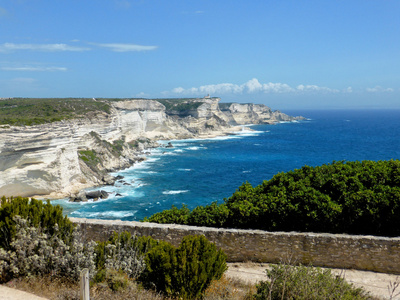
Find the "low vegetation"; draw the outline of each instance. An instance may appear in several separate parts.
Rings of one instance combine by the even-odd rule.
[[[11,98],[9,99],[4,99],[0,101],[0,125],[5,124],[17,126],[27,125],[25,126],[35,125],[77,118],[81,118],[89,114],[94,114],[103,112],[110,113],[110,104],[106,101],[98,101],[88,98]]]
[[[0,211],[1,244],[0,249],[0,283],[4,283],[17,278],[46,278],[51,281],[63,282],[68,285],[78,281],[80,273],[83,269],[88,268],[93,285],[99,289],[118,294],[124,295],[124,290],[140,290],[141,285],[155,292],[151,294],[160,297],[158,292],[167,297],[178,297],[182,299],[201,298],[204,293],[214,280],[220,279],[226,269],[226,255],[203,236],[186,236],[178,247],[174,247],[169,243],[155,240],[149,237],[136,237],[126,232],[116,233],[105,242],[84,242],[79,234],[79,230],[62,213],[62,208],[33,199],[23,198],[8,198],[2,197]]]
[[[67,120],[88,117],[94,117],[100,113],[110,113],[112,102],[127,100],[138,100],[134,99],[112,98],[108,99],[100,98],[96,99],[92,98],[11,98],[0,100],[0,126],[26,126],[37,125],[55,122],[63,120]],[[178,98],[176,99],[155,99],[166,107],[166,112],[176,113],[180,113],[197,109],[203,103],[188,99]]]
[[[342,277],[333,275],[329,269],[323,270],[319,268],[314,268],[302,266],[292,266],[285,264],[273,265],[265,271],[269,280],[261,281],[257,286],[257,290],[253,300],[276,299],[289,299],[308,300],[331,299],[345,299],[352,300],[373,299],[370,295],[361,288],[356,288],[351,284],[347,283]]]
[[[259,229],[271,231],[291,231],[363,234],[386,236],[400,236],[400,166],[400,160],[389,161],[336,162],[316,167],[305,166],[300,169],[275,175],[272,179],[254,187],[249,183],[245,183],[229,198],[220,204],[214,203],[204,206],[200,206],[191,211],[185,206],[164,211],[145,219],[145,221],[164,223],[174,223],[203,226],[251,229]]]
[[[164,105],[166,108],[167,113],[175,112],[179,113],[187,111],[196,110],[199,106],[203,104],[202,102],[193,101],[193,99],[179,98],[175,98],[171,99],[154,99]]]
[[[284,265],[277,266],[267,271],[269,281],[261,282],[257,287],[229,279],[223,275],[227,267],[225,254],[203,236],[185,236],[177,248],[167,242],[154,240],[150,237],[136,237],[127,232],[115,233],[105,242],[84,242],[77,229],[67,217],[63,217],[61,207],[26,198],[8,198],[2,197],[0,211],[1,244],[0,249],[0,282],[12,287],[17,287],[53,299],[79,299],[79,274],[85,268],[89,269],[91,281],[91,299],[125,299],[135,297],[135,299],[318,299],[331,299],[331,294],[336,299],[370,299],[362,289],[357,289],[340,278],[333,277],[330,272],[312,268],[297,268]]]

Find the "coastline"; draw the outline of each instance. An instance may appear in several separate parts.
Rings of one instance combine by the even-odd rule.
[[[195,136],[182,139],[178,139],[172,138],[163,140],[164,141],[178,140],[199,139],[210,139],[227,136],[232,136],[237,135],[238,132],[242,132],[244,127],[246,127],[246,131],[255,131],[248,126],[253,126],[257,124],[249,124],[247,125],[243,125],[230,127],[223,130],[219,130],[211,132],[199,134]],[[88,185],[83,188],[79,187],[69,186],[74,192],[54,192],[50,194],[44,195],[37,195],[29,196],[29,198],[33,198],[44,201],[50,200],[51,201],[65,199],[69,198],[79,193],[84,190],[104,186],[108,186],[103,183]],[[143,159],[139,161],[135,161],[133,164],[127,167],[113,170],[112,172],[108,172],[108,175],[112,177],[111,173],[115,173],[131,168],[136,164],[147,160],[150,155],[149,150],[157,148],[158,147],[150,147],[142,149],[140,156]],[[161,140],[153,140],[153,142],[157,143]],[[278,121],[273,124],[279,123]],[[113,184],[107,185],[112,186]],[[157,136],[157,134],[154,135]]]
[[[77,193],[85,189],[115,183],[115,179],[109,173],[123,170],[145,159],[146,153],[149,149],[157,147],[157,141],[180,139],[205,139],[235,134],[235,131],[241,131],[246,124],[271,124],[287,121],[301,120],[303,117],[292,117],[261,104],[251,104],[225,103],[220,105],[220,98],[205,98],[187,99],[125,99],[118,101],[103,100],[109,108],[108,112],[97,110],[78,118],[37,125],[13,126],[4,126],[0,128],[0,195],[10,196],[33,197],[40,199],[58,199],[68,197],[74,198],[78,201]]]

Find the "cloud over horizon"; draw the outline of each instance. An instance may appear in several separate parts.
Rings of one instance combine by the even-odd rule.
[[[380,86],[376,86],[373,88],[366,88],[366,91],[370,93],[387,92],[394,92],[394,89],[392,88],[384,88]]]
[[[276,93],[280,94],[287,93],[337,93],[341,90],[322,87],[315,85],[305,85],[301,84],[296,87],[292,87],[285,83],[260,83],[256,77],[240,85],[229,83],[225,83],[205,85],[198,87],[187,88],[179,87],[175,88],[170,91],[163,92],[163,94],[181,94],[185,95],[192,94],[198,95],[209,94],[240,94],[245,93],[249,94],[256,93]],[[353,88],[349,87],[344,92],[351,92]]]

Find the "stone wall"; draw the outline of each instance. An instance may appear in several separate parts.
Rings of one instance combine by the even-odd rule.
[[[71,218],[74,223],[78,224],[85,240],[106,240],[114,232],[128,231],[139,236],[150,236],[156,239],[168,241],[175,245],[179,244],[182,238],[187,235],[203,235],[225,251],[230,262],[243,262],[247,261],[275,263],[289,257],[292,262],[300,264],[310,264],[314,266],[366,270],[387,273],[400,274],[400,238],[392,238],[369,236],[356,236],[341,234],[326,234],[287,232],[271,232],[256,230],[225,229],[167,224],[162,224],[108,220],[81,219]]]

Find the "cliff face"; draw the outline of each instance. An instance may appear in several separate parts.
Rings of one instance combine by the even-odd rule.
[[[257,124],[273,124],[278,122],[287,121],[292,121],[297,119],[282,113],[279,111],[272,111],[271,108],[261,104],[247,104],[230,103],[221,105],[222,112],[229,117],[229,123],[234,125]]]
[[[180,102],[179,106],[173,105],[166,107],[161,101],[151,100],[131,100],[111,102],[111,113],[100,112],[94,113],[85,118],[34,126],[17,127],[11,126],[0,126],[0,196],[21,196],[44,195],[51,197],[66,196],[86,187],[114,182],[107,172],[129,167],[137,161],[143,159],[143,152],[146,148],[155,147],[157,139],[178,139],[222,135],[233,129],[234,125],[267,123],[279,121],[290,121],[292,118],[279,112],[273,112],[267,106],[250,104],[235,104],[225,105],[220,109],[218,97],[207,99],[190,99]]]

